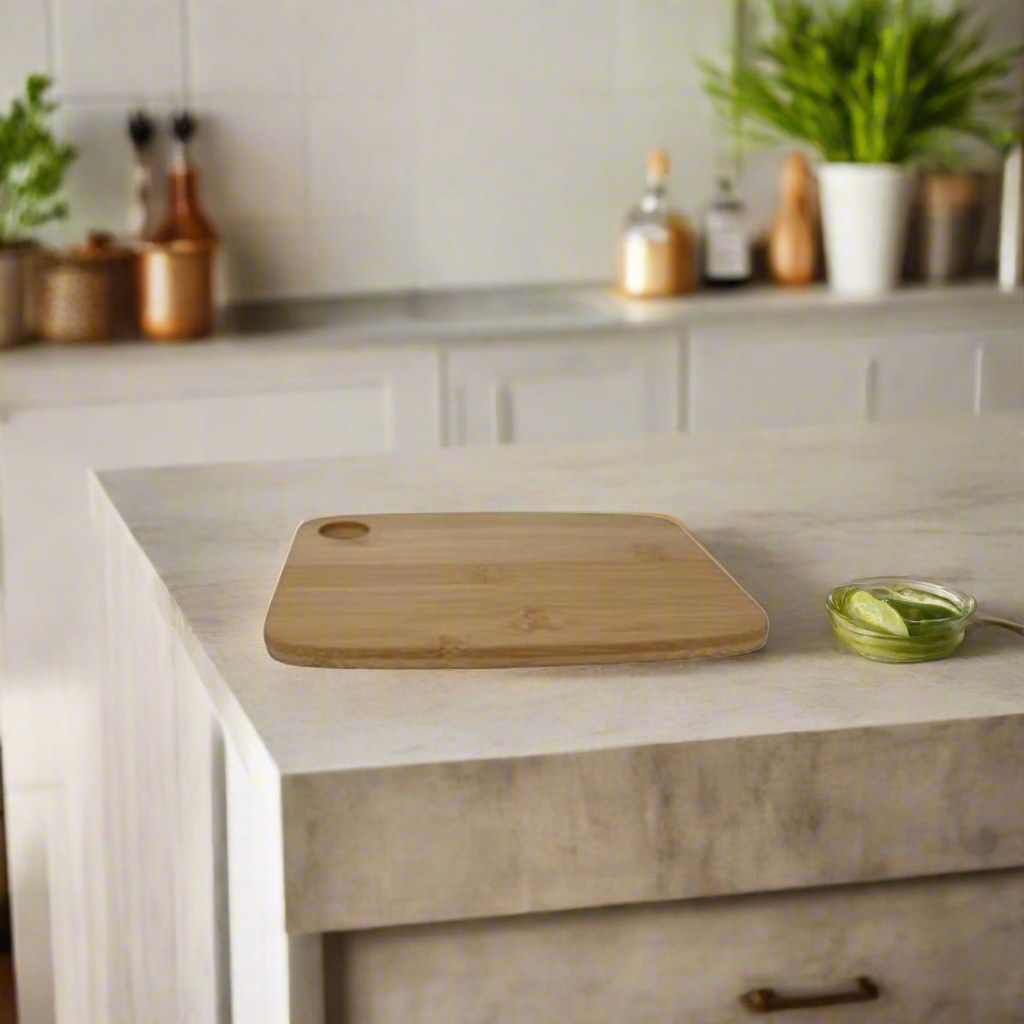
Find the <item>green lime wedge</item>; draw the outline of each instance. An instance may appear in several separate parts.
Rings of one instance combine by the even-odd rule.
[[[908,627],[897,610],[888,603],[866,590],[861,589],[853,592],[847,599],[845,607],[847,613],[865,625],[880,632],[899,637],[910,637]]]
[[[916,590],[908,587],[894,588],[892,600],[898,605],[903,605],[910,609],[920,612],[919,618],[934,619],[959,616],[961,612],[952,602],[920,590]]]
[[[960,617],[958,612],[950,606],[935,604],[923,604],[912,601],[893,598],[889,602],[905,622],[926,623],[930,622],[934,623],[946,621]]]

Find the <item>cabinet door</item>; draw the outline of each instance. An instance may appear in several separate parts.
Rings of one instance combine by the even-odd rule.
[[[95,813],[97,739],[93,719],[98,693],[95,622],[97,571],[92,562],[87,470],[177,464],[324,457],[370,451],[440,445],[437,358],[429,349],[396,349],[383,352],[324,353],[320,361],[322,389],[44,408],[17,412],[1,426],[5,673],[2,698],[5,785],[15,812],[8,825],[15,940],[19,950],[19,998],[26,1018],[41,1022],[113,1019],[100,1006],[89,1009],[90,985],[101,975],[104,951],[87,927],[96,918],[87,900],[103,902],[106,883],[97,851],[88,848],[86,823]]]
[[[864,419],[869,354],[863,343],[857,341],[751,340],[737,339],[729,332],[704,330],[696,332],[690,345],[688,419],[691,431],[850,423]]]
[[[1021,1024],[1024,1001],[1024,871],[1010,870],[864,885],[607,908],[330,935],[324,941],[327,1024],[489,1024],[750,1024],[753,1020],[797,1024]],[[741,1004],[741,996],[766,988],[805,1001],[804,1011],[760,1017]],[[857,977],[866,975],[881,994],[877,1002],[813,1007],[813,997],[857,992]]]
[[[978,411],[982,413],[990,411],[1024,409],[1024,327],[1019,331],[994,334],[982,342],[980,359],[981,363],[978,392]]]
[[[872,358],[868,404],[869,419],[878,420],[933,419],[975,414],[979,352],[982,341],[974,332],[959,332],[948,336],[926,335],[878,338],[871,342]]]
[[[674,336],[634,334],[626,339],[564,339],[487,344],[451,350],[447,360],[447,441],[453,445],[486,445],[528,442],[555,442],[626,439],[679,428],[678,340]]]

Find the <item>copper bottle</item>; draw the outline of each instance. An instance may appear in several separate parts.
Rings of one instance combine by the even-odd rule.
[[[621,291],[631,297],[660,297],[684,294],[693,291],[695,284],[693,235],[685,219],[668,205],[667,183],[670,167],[669,155],[662,149],[652,149],[648,155],[647,168],[647,187],[638,205],[630,211],[620,237],[618,267],[618,284]]]
[[[153,234],[151,240],[157,242],[184,240],[215,242],[217,237],[214,228],[198,203],[196,170],[185,160],[177,160],[168,175],[168,212],[164,220]]]
[[[145,336],[162,341],[198,339],[210,335],[214,327],[214,269],[217,240],[216,232],[198,202],[196,173],[188,158],[188,144],[196,129],[196,122],[186,111],[173,118],[175,149],[168,181],[169,205],[168,213],[150,241],[142,247],[139,258],[140,325]]]

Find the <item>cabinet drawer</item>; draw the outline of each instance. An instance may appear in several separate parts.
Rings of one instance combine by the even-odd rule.
[[[325,942],[328,1024],[732,1024],[757,1019],[739,1003],[742,994],[769,987],[785,998],[853,992],[857,976],[868,976],[880,988],[878,1001],[789,1011],[771,1019],[813,1024],[1008,1024],[1024,1020],[1024,870],[1015,870],[910,881],[532,916],[328,936]]]

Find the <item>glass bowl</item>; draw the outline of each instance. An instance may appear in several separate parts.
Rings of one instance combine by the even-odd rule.
[[[971,595],[940,584],[899,576],[885,576],[856,579],[835,588],[828,595],[825,603],[833,631],[840,642],[862,656],[875,661],[891,663],[910,663],[944,658],[954,652],[963,640],[968,621],[977,609],[976,601]],[[855,591],[880,589],[898,594],[904,588],[935,596],[955,608],[957,613],[939,618],[906,622],[910,636],[904,637],[876,630],[846,612],[846,599]]]

